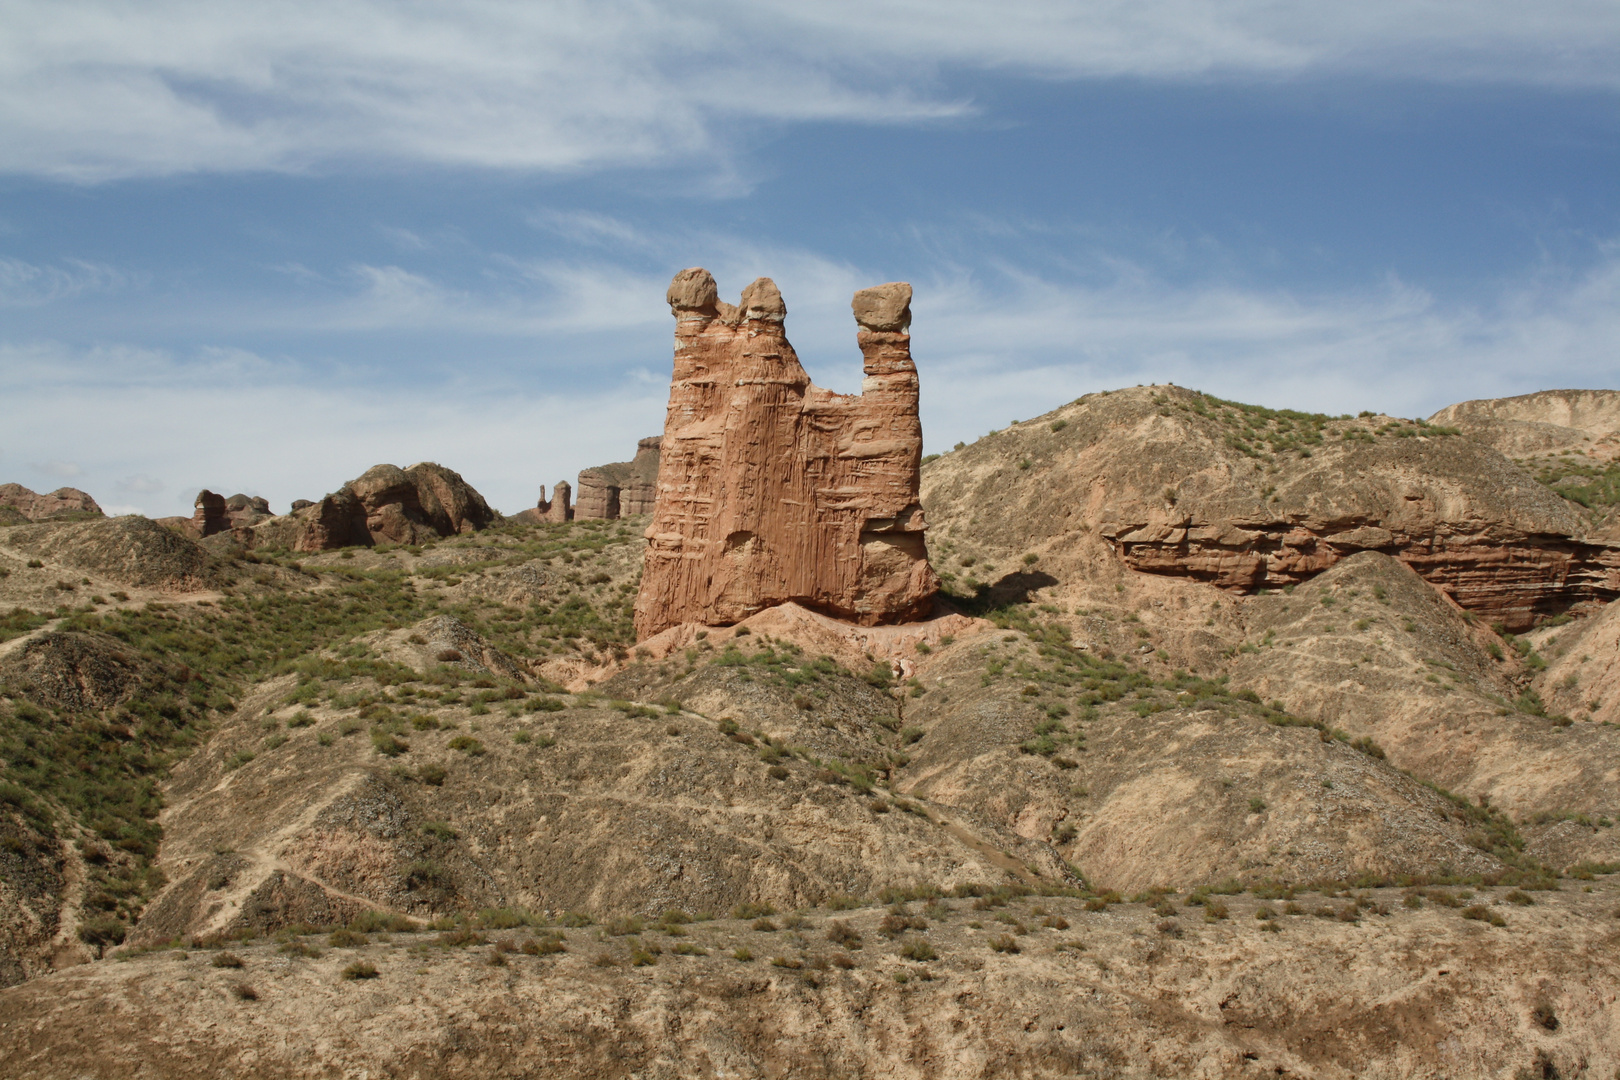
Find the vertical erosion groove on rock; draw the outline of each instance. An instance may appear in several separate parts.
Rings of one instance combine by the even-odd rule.
[[[894,282],[857,292],[853,304],[865,374],[861,395],[841,395],[811,384],[784,332],[785,305],[773,281],[761,277],[746,288],[737,307],[719,300],[713,278],[700,268],[677,274],[667,296],[676,320],[674,369],[642,584],[635,611],[639,639],[682,622],[728,625],[776,604],[792,601],[866,626],[927,616],[939,583],[928,562],[918,490],[921,447],[917,374],[909,352],[910,285]]]

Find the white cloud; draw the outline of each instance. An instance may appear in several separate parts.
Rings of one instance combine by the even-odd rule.
[[[724,174],[730,133],[753,123],[818,120],[900,124],[956,116],[971,108],[943,88],[942,74],[961,69],[1053,78],[1251,79],[1351,73],[1436,80],[1620,88],[1620,14],[1612,4],[1578,0],[1368,0],[1354,5],[1284,5],[1258,0],[1149,0],[1131,4],[1036,0],[988,5],[974,0],[824,0],[815,4],[732,0],[556,0],[543,4],[473,0],[452,5],[395,4],[377,0],[291,0],[276,4],[191,0],[0,0],[0,170],[85,180],[217,170],[302,170],[353,161],[415,162],[566,172],[629,164],[700,160]]]
[[[1360,292],[1319,295],[1243,289],[1217,283],[1174,288],[1135,272],[1112,285],[1075,287],[1024,276],[1004,283],[993,295],[971,278],[943,279],[918,288],[912,339],[924,386],[924,425],[932,451],[1050,409],[1085,392],[1141,383],[1174,382],[1239,400],[1339,414],[1366,408],[1417,417],[1464,398],[1503,396],[1556,387],[1620,387],[1620,257],[1610,257],[1570,280],[1519,283],[1485,305],[1448,304],[1394,279]]]
[[[148,495],[163,491],[166,486],[162,481],[156,478],[144,475],[136,475],[123,478],[115,484],[118,491],[130,493]]]
[[[58,479],[75,479],[84,475],[84,469],[76,463],[66,461],[51,460],[43,462],[31,463],[30,468],[39,473]]]
[[[33,468],[56,468],[95,496],[116,489],[122,507],[155,516],[189,514],[197,490],[261,493],[283,512],[293,498],[318,498],[375,464],[435,460],[463,473],[494,505],[510,513],[534,504],[538,484],[573,478],[581,468],[631,457],[637,439],[661,429],[666,382],[634,378],[601,394],[553,393],[539,380],[525,390],[410,385],[384,380],[360,387],[310,379],[270,360],[234,363],[235,378],[224,377],[212,356],[183,356],[133,348],[81,350],[44,342],[23,348],[0,345],[0,371],[14,371],[13,358],[22,356],[43,381],[11,380],[4,388],[7,441],[41,455],[73,453],[76,463],[53,462]],[[130,383],[96,377],[129,355],[142,358],[141,378]],[[72,387],[73,409],[62,410],[63,386]],[[198,368],[218,377],[195,379]]]
[[[95,495],[112,488],[152,516],[187,512],[196,489],[261,492],[280,510],[293,498],[316,498],[378,462],[438,461],[463,473],[493,504],[510,513],[532,504],[536,486],[572,478],[582,467],[628,458],[638,437],[660,430],[667,391],[669,335],[662,280],[603,264],[576,269],[580,304],[595,304],[565,338],[555,312],[533,329],[535,368],[490,379],[473,345],[434,381],[313,377],[305,364],[214,348],[184,355],[133,347],[78,349],[47,343],[0,345],[0,392],[8,441]],[[1111,281],[1075,284],[1005,266],[994,278],[958,273],[915,281],[913,347],[922,379],[924,428],[930,452],[1048,410],[1088,391],[1167,380],[1238,400],[1338,413],[1372,409],[1418,417],[1456,400],[1563,386],[1620,386],[1620,252],[1613,245],[1585,272],[1543,268],[1483,306],[1447,302],[1392,278],[1355,292],[1313,295],[1238,287],[1216,279],[1176,287],[1121,259]],[[713,237],[709,262],[726,296],[733,296],[762,268],[773,269],[789,306],[789,335],[818,383],[849,392],[859,388],[860,361],[848,306],[851,291],[886,276],[797,249],[770,250]],[[627,335],[605,317],[614,313],[648,330]],[[432,282],[401,285],[407,299],[433,290]],[[574,391],[588,371],[601,389]]]
[[[67,258],[61,266],[41,266],[0,255],[0,307],[37,307],[90,293],[109,291],[123,286],[127,280],[123,274],[110,266]]]

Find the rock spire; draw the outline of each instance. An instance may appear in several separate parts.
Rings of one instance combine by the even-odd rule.
[[[939,582],[928,562],[918,493],[921,450],[917,373],[909,351],[910,285],[895,282],[856,292],[853,304],[865,373],[861,395],[841,395],[811,384],[784,332],[785,304],[774,282],[761,277],[744,289],[737,307],[720,300],[712,275],[697,267],[677,273],[667,294],[676,322],[673,376],[657,481],[657,498],[635,615],[639,639],[686,621],[725,626],[787,600],[864,625],[913,620],[929,614]]]

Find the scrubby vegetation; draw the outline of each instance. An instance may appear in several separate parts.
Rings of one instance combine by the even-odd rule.
[[[24,821],[40,846],[73,839],[85,855],[92,879],[88,897],[95,914],[82,935],[99,945],[116,942],[163,880],[153,863],[160,839],[161,782],[176,761],[195,747],[256,682],[283,675],[297,676],[292,702],[353,710],[356,721],[338,729],[339,736],[369,725],[377,753],[394,758],[411,749],[403,734],[435,725],[429,714],[407,715],[401,704],[459,698],[460,687],[471,686],[474,710],[499,702],[525,703],[534,689],[448,665],[426,675],[379,657],[354,638],[375,630],[398,628],[438,614],[451,615],[499,648],[530,655],[552,651],[622,654],[634,637],[630,620],[635,572],[610,590],[613,576],[597,569],[613,550],[633,551],[632,529],[622,522],[585,522],[561,526],[508,526],[437,545],[477,556],[451,565],[421,565],[423,549],[381,549],[378,565],[359,570],[339,558],[319,567],[277,551],[250,552],[218,561],[210,575],[226,585],[218,601],[110,607],[94,601],[49,612],[15,609],[0,615],[0,642],[55,622],[58,632],[86,635],[128,650],[142,666],[139,686],[111,707],[75,709],[49,703],[16,678],[0,683],[0,804]],[[535,559],[555,569],[554,600],[517,605],[454,586],[504,571],[531,570]],[[461,736],[451,744],[472,756],[484,750],[478,739]],[[243,749],[225,764],[236,769],[255,759],[255,750]],[[525,704],[537,711],[560,707],[554,698],[539,696]],[[258,752],[275,749],[287,736],[271,732]],[[421,780],[432,785],[435,766],[426,766]],[[307,711],[287,726],[309,726]]]

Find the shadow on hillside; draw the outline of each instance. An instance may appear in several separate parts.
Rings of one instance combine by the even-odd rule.
[[[936,610],[948,610],[971,616],[984,617],[999,609],[1030,603],[1037,590],[1059,584],[1059,580],[1044,571],[1028,570],[1009,574],[993,583],[979,584],[971,597],[955,593],[941,593],[936,601]]]

